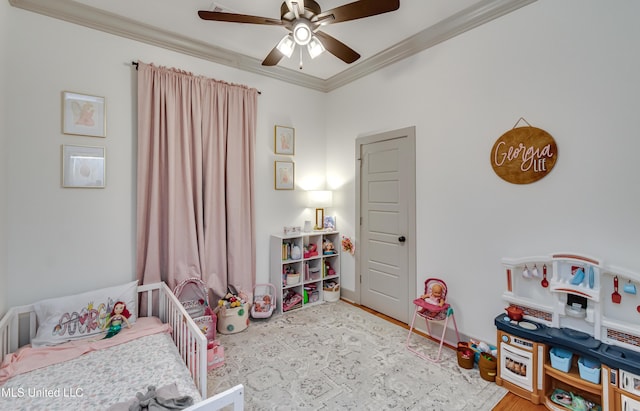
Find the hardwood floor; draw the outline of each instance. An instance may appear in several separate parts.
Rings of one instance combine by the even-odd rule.
[[[492,411],[511,411],[515,410],[522,411],[537,411],[548,410],[545,406],[540,404],[536,405],[527,400],[509,392],[503,399],[503,400],[494,407]]]
[[[511,411],[515,410],[522,411],[537,411],[548,410],[544,405],[536,405],[527,400],[509,392],[493,409],[492,411]],[[408,330],[409,326],[408,325],[378,312],[363,306],[357,305],[345,300],[341,300],[347,303],[351,304],[381,318],[400,326]],[[425,337],[434,340],[431,337],[417,330],[416,333]],[[455,348],[447,344],[444,345],[451,349],[455,349]]]

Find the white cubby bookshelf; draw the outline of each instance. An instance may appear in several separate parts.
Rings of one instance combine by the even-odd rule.
[[[282,313],[321,303],[326,299],[324,288],[340,284],[340,252],[341,238],[339,232],[333,231],[312,231],[285,235],[271,234],[270,245],[270,280],[276,289],[277,310]],[[323,247],[325,240],[331,242],[334,247],[333,254],[324,254]],[[317,254],[309,253],[315,247]],[[288,303],[293,302],[300,298],[300,302],[293,304]],[[307,297],[305,302],[305,289]]]

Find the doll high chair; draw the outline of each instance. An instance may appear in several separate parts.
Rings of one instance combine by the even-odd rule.
[[[446,302],[447,292],[447,288],[446,284],[443,280],[435,278],[430,278],[425,281],[425,292],[423,296],[414,300],[415,309],[408,336],[406,342],[406,348],[420,357],[433,362],[439,362],[449,319],[452,318],[457,340],[460,341],[460,337],[458,331],[453,308]],[[414,324],[417,316],[424,318],[426,322],[427,334],[433,339],[439,342],[438,354],[434,357],[421,353],[409,345],[411,335],[414,329]],[[430,328],[430,321],[444,321],[442,334],[439,340],[432,336]]]

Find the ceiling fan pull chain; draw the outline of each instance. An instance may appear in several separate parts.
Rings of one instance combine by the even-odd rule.
[[[302,70],[303,68],[303,54],[302,47],[298,47],[300,52],[300,58],[299,69]]]

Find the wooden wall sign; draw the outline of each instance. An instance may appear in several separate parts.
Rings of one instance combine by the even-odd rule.
[[[513,128],[502,135],[495,143],[491,152],[491,162],[494,172],[505,181],[516,184],[528,184],[539,180],[546,176],[553,168],[558,158],[558,150],[554,139],[548,132],[538,128],[529,126]]]

